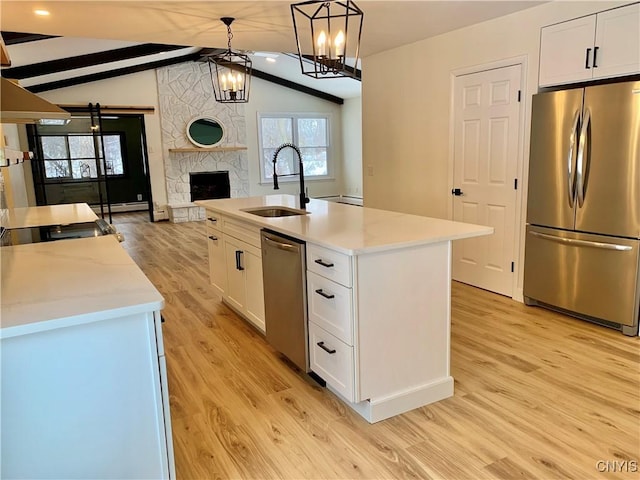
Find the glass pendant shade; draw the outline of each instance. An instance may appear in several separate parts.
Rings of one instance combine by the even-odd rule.
[[[315,78],[332,78],[347,77],[360,78],[360,72],[357,67],[359,58],[361,35],[364,15],[354,2],[347,0],[342,1],[338,0],[322,1],[311,0],[291,5],[291,11],[302,73]]]

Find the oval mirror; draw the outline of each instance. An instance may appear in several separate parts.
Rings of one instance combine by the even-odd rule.
[[[194,145],[205,148],[214,146],[219,143],[220,143],[224,135],[224,130],[222,124],[216,119],[208,117],[197,117],[190,121],[187,127],[187,136]]]

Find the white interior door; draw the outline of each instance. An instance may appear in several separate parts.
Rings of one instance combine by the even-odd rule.
[[[518,153],[520,103],[519,98],[521,66],[516,65],[455,77],[454,84],[454,187],[460,192],[453,192],[453,220],[491,226],[495,229],[494,235],[453,242],[453,279],[508,296],[513,295],[513,275],[515,222],[517,157]]]

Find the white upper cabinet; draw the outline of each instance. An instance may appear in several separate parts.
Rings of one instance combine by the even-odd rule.
[[[596,15],[585,17],[542,28],[541,39],[539,86],[546,86],[565,83],[584,81],[592,79],[592,71],[590,64],[592,58],[596,20]],[[591,54],[588,60],[587,53]]]
[[[640,71],[640,3],[625,7],[606,11],[597,15],[597,23],[595,44],[598,48],[593,71],[595,78],[602,78],[632,74]]]
[[[539,86],[543,87],[633,74],[640,71],[640,4],[633,4],[542,28],[541,34]]]

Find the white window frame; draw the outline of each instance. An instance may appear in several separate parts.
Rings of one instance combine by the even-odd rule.
[[[258,156],[260,172],[261,184],[266,185],[271,185],[273,181],[272,177],[267,178],[264,166],[263,157],[262,118],[285,118],[292,119],[293,135],[293,139],[292,143],[298,146],[297,119],[325,119],[327,128],[326,134],[327,164],[327,175],[315,175],[311,176],[305,175],[305,181],[329,180],[333,180],[333,149],[331,136],[332,126],[332,114],[328,113],[300,112],[282,112],[270,113],[257,113],[257,120],[258,142]],[[282,177],[278,176],[279,183],[298,182],[300,177]]]

